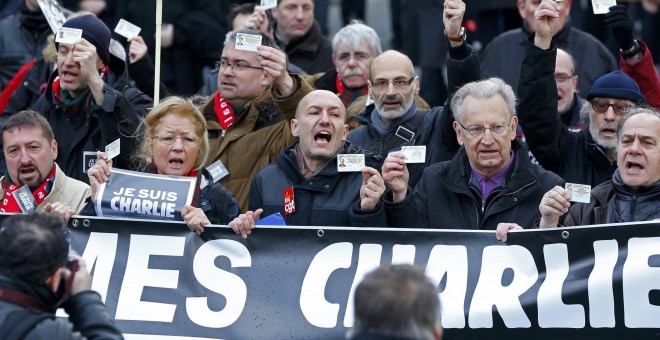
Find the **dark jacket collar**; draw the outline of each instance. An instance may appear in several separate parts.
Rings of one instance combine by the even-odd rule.
[[[288,44],[285,45],[285,51],[289,54],[299,53],[304,54],[308,54],[315,55],[322,45],[319,42],[326,38],[322,34],[320,26],[316,20],[310,28],[304,35],[297,38],[290,40]],[[278,40],[278,44],[283,45],[285,44],[283,42]]]

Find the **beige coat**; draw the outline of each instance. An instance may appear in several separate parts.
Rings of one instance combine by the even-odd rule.
[[[263,92],[260,96],[246,104],[244,111],[237,121],[224,132],[224,139],[219,132],[219,138],[209,138],[210,150],[207,166],[220,159],[230,173],[219,182],[232,193],[242,212],[246,211],[248,206],[249,192],[253,177],[263,168],[274,161],[283,149],[293,143],[294,139],[290,129],[290,122],[295,116],[295,110],[300,100],[312,91],[311,87],[296,74],[291,74],[296,84],[296,91],[289,98],[283,98],[272,88]],[[259,128],[257,122],[261,106],[266,102],[272,99],[281,113],[285,116],[285,120]],[[217,120],[214,109],[214,96],[212,94],[202,110],[207,121],[208,131],[223,132]]]
[[[48,195],[42,203],[38,206],[37,211],[43,212],[46,204],[50,203],[61,202],[67,204],[77,213],[81,211],[85,205],[87,199],[91,194],[90,186],[85,183],[69,177],[62,171],[56,163],[54,163],[56,167],[55,181],[53,187]],[[4,191],[0,186],[0,196],[4,195]],[[4,179],[4,175],[0,180],[0,182]]]

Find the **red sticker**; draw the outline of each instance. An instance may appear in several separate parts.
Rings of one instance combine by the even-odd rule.
[[[284,201],[284,205],[285,215],[289,215],[295,212],[295,208],[294,195],[293,187],[290,187],[283,191]]]

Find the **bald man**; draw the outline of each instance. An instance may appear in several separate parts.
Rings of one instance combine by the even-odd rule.
[[[287,225],[316,226],[363,226],[382,227],[386,226],[385,214],[379,201],[385,189],[383,178],[374,167],[379,162],[370,154],[364,154],[366,166],[351,172],[342,171],[350,165],[343,158],[338,164],[338,159],[345,154],[363,154],[362,150],[358,149],[345,139],[348,133],[345,107],[337,95],[329,91],[317,90],[311,92],[302,99],[296,109],[295,118],[291,120],[291,132],[298,140],[278,156],[276,162],[259,171],[251,184],[249,202],[249,211],[241,215],[229,224],[235,232],[245,238],[251,234],[257,220],[262,216],[280,213]]]
[[[585,122],[581,120],[580,111],[583,105],[584,101],[576,90],[579,82],[579,77],[576,72],[576,67],[574,58],[570,54],[563,50],[558,48],[557,52],[554,77],[557,87],[558,96],[557,111],[562,122],[574,133],[588,126]]]

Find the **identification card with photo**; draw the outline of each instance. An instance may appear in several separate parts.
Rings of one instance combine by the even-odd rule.
[[[57,43],[72,44],[78,41],[82,38],[82,30],[73,28],[65,27],[61,27],[58,31],[56,35],[56,39],[55,40]]]
[[[117,139],[105,147],[105,153],[109,161],[120,154],[120,139]]]
[[[239,50],[257,51],[257,46],[261,45],[262,35],[255,35],[242,33],[238,33],[236,36],[235,48]]]
[[[273,8],[277,6],[277,0],[261,0],[260,5],[264,10],[267,10]]]
[[[365,158],[364,154],[337,154],[337,166],[338,172],[361,172],[365,165]]]
[[[139,35],[141,29],[140,27],[129,22],[123,19],[120,19],[120,20],[117,24],[114,31],[118,34],[128,39],[132,38]]]
[[[425,163],[426,148],[425,144],[420,146],[402,146],[401,151],[404,155],[405,163]]]
[[[206,168],[206,169],[211,177],[212,182],[214,183],[218,181],[228,175],[228,171],[224,165],[221,160],[218,160]]]
[[[569,200],[573,202],[584,203],[590,203],[590,198],[591,186],[587,185],[570,183],[566,183],[565,190],[569,193],[570,197]]]
[[[592,0],[592,5],[594,14],[605,14],[609,12],[609,8],[613,6],[617,5],[616,0]]]

